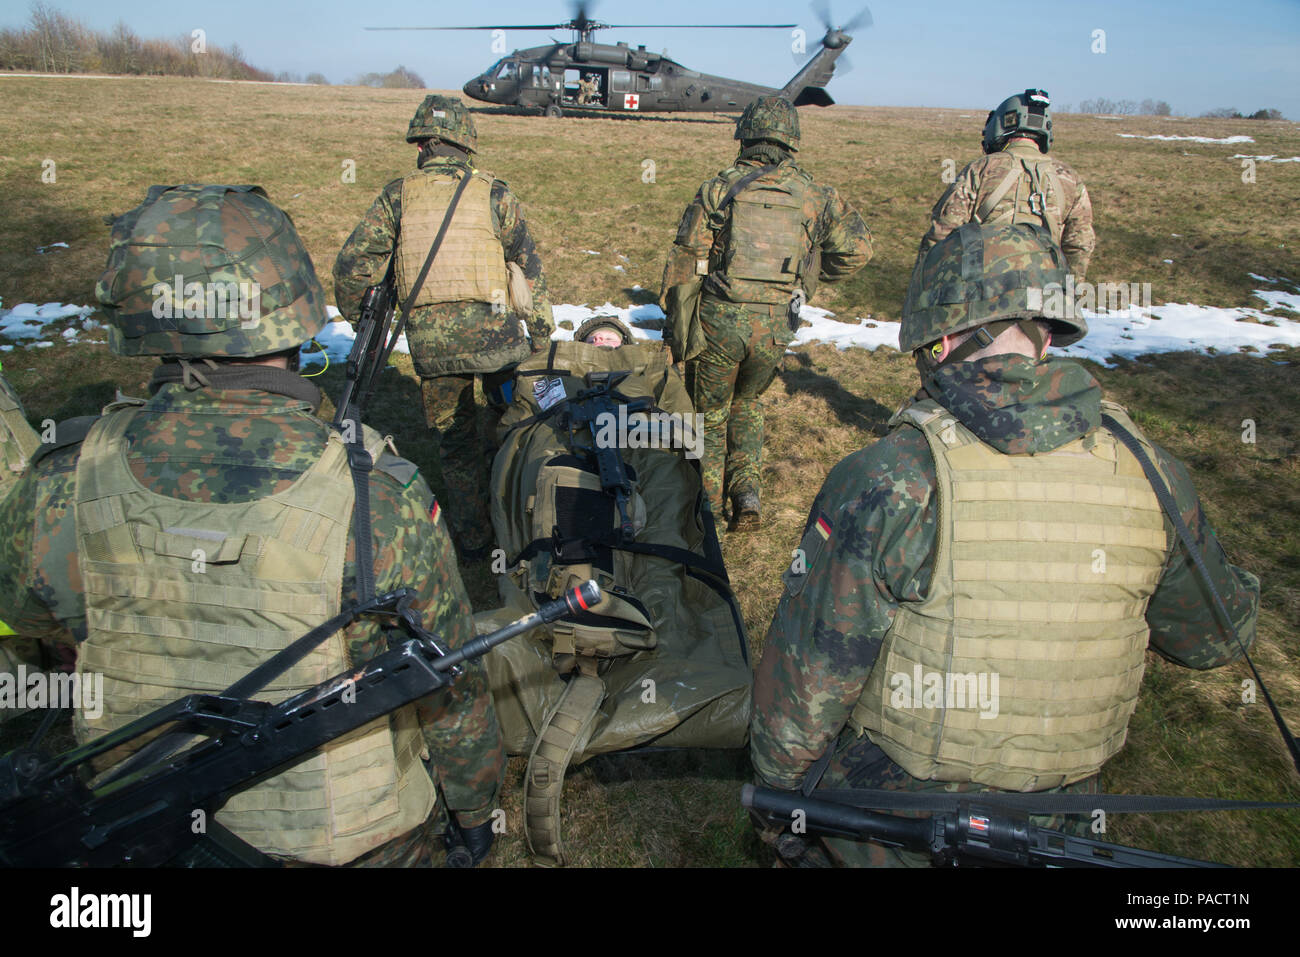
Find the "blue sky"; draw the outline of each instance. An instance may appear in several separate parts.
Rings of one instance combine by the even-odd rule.
[[[1057,3],[1010,0],[907,2],[872,2],[873,26],[857,31],[849,54],[855,69],[834,79],[828,89],[839,102],[875,105],[940,106],[986,110],[1008,94],[1032,85],[1048,89],[1059,108],[1092,97],[1168,100],[1176,112],[1192,115],[1226,105],[1248,112],[1271,106],[1300,121],[1300,3],[1295,0],[1172,0]],[[470,5],[405,1],[364,4],[351,0],[223,0],[221,4],[190,0],[49,0],[52,7],[103,30],[121,18],[141,36],[173,36],[203,27],[211,43],[240,45],[251,63],[269,71],[322,72],[333,82],[403,64],[437,88],[457,88],[496,59],[489,33],[372,33],[362,27],[560,22],[572,15],[567,0],[498,0]],[[696,69],[780,87],[796,70],[789,31],[667,30],[605,30],[599,39],[644,44]],[[808,31],[810,50],[823,31],[806,1],[664,0],[649,4],[604,0],[590,8],[592,18],[619,23],[797,22]],[[510,31],[504,40],[510,49],[546,43],[547,33]],[[17,26],[27,21],[22,0],[5,4],[0,25]],[[835,0],[835,20],[847,21],[862,7],[852,0]],[[1105,30],[1105,53],[1092,53],[1094,30]]]

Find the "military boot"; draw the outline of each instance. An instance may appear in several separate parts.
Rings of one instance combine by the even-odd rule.
[[[731,525],[732,529],[751,528],[757,527],[760,520],[760,501],[758,492],[751,488],[732,493]]]

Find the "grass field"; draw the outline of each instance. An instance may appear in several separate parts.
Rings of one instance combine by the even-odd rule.
[[[327,289],[336,250],[384,183],[412,168],[415,151],[401,139],[421,94],[387,90],[228,84],[172,79],[0,79],[6,109],[0,117],[0,298],[7,307],[23,301],[90,303],[108,248],[104,217],[136,206],[151,183],[205,182],[260,183],[294,218]],[[1257,306],[1249,273],[1300,280],[1294,225],[1300,218],[1300,164],[1258,163],[1255,183],[1244,183],[1238,154],[1300,155],[1300,128],[1289,122],[1065,116],[1058,118],[1054,151],[1080,171],[1093,197],[1099,243],[1089,279],[1152,283],[1154,301]],[[1165,355],[1091,369],[1155,440],[1186,461],[1230,556],[1263,579],[1263,605],[1256,663],[1293,727],[1300,721],[1300,408],[1299,349],[1269,357]],[[736,148],[725,116],[539,119],[478,110],[481,164],[509,182],[525,201],[556,303],[652,302],[679,215],[702,180],[728,164]],[[911,362],[888,348],[872,353],[818,346],[794,352],[769,393],[764,525],[759,533],[723,543],[756,656],[780,593],[780,576],[820,482],[837,459],[874,441],[888,414],[916,388]],[[821,291],[814,303],[843,314],[897,320],[915,252],[948,159],[959,169],[977,154],[984,109],[805,108],[803,164],[859,208],[874,232],[876,257],[857,277]],[[565,838],[581,864],[763,866],[771,859],[751,834],[736,797],[750,770],[743,754],[693,754],[608,756],[571,771],[565,794]],[[1243,664],[1205,673],[1183,671],[1149,654],[1147,683],[1124,751],[1102,771],[1105,790],[1297,801],[1300,787],[1262,700],[1242,704]],[[1112,817],[1106,839],[1242,865],[1300,865],[1300,814],[1261,813]],[[0,358],[34,421],[90,413],[122,391],[141,395],[154,362],[113,357],[103,347],[57,343],[48,349],[18,347]],[[369,414],[439,484],[422,423],[413,415],[415,383],[403,358],[404,378],[394,377]],[[497,843],[496,864],[527,862],[520,821],[523,759],[514,759],[504,802],[512,830]],[[1255,143],[1226,145],[1119,138],[1119,133],[1219,136],[1247,133]],[[491,607],[496,587],[485,565],[464,569],[476,608]],[[1257,422],[1257,443],[1242,443],[1242,420]],[[342,380],[335,368],[318,381],[334,395]],[[56,242],[70,247],[38,256],[35,248]],[[3,746],[14,744],[19,724],[5,727]]]

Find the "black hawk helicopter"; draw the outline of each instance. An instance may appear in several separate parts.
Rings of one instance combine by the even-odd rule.
[[[604,29],[794,29],[795,24],[611,24],[589,19],[585,3],[577,5],[574,18],[565,23],[434,27],[373,27],[369,30],[572,30],[572,40],[514,51],[462,86],[465,95],[483,102],[539,110],[549,117],[561,117],[566,108],[604,112],[736,112],[761,95],[782,95],[797,105],[830,106],[834,101],[824,88],[833,76],[836,61],[852,40],[849,31],[872,24],[867,8],[841,27],[832,26],[828,6],[813,4],[827,29],[820,46],[783,88],[771,88],[694,71],[663,55],[623,42],[608,44],[593,42],[595,32]]]

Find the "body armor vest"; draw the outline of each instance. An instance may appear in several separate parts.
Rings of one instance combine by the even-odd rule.
[[[461,196],[434,264],[426,277],[413,307],[443,303],[469,301],[506,305],[509,282],[501,242],[493,228],[491,206],[491,175],[475,171]],[[461,177],[418,170],[403,179],[401,198],[402,206],[395,275],[399,301],[405,301],[436,237]]]
[[[1029,791],[1059,787],[1095,773],[1123,744],[1141,684],[1148,630],[1144,617],[1148,601],[1160,580],[1169,548],[1161,508],[1136,459],[1102,428],[1048,453],[1010,456],[985,445],[941,405],[926,399],[894,417],[923,431],[935,460],[938,526],[932,583],[923,602],[902,602],[850,722],[918,779],[971,782],[1006,790]],[[1105,402],[1102,407],[1136,435],[1142,435],[1119,407]]]
[[[798,172],[783,172],[762,177],[734,196],[730,204],[730,217],[726,233],[714,251],[730,290],[745,301],[787,304],[794,290],[800,287],[812,246],[811,223],[805,222],[805,202],[808,185]]]
[[[0,498],[15,483],[26,467],[32,455],[40,444],[40,439],[25,418],[21,405],[6,381],[0,375]]]
[[[78,710],[74,729],[82,742],[106,733],[186,694],[220,691],[340,609],[342,575],[354,494],[344,443],[332,432],[322,457],[285,492],[249,502],[222,504],[183,501],[146,490],[129,471],[125,434],[135,410],[106,415],[90,431],[78,462],[76,516],[78,557],[86,599],[87,638],[79,648],[77,672],[104,675],[103,714],[95,719]],[[414,709],[410,706],[352,731],[294,767],[232,797],[216,819],[266,854],[319,864],[341,865],[423,823],[434,805],[435,788],[420,760],[424,747]],[[279,702],[352,666],[343,634],[339,631],[258,693],[273,702]],[[363,440],[375,459],[385,440],[367,428]]]
[[[995,225],[1008,223],[1017,224],[1043,225],[1050,231],[1054,242],[1060,245],[1065,211],[1065,195],[1053,161],[1047,156],[1032,157],[1009,151],[1013,161],[1011,169],[994,190],[981,201],[974,214],[974,222]],[[1003,202],[1009,195],[1011,201]]]

